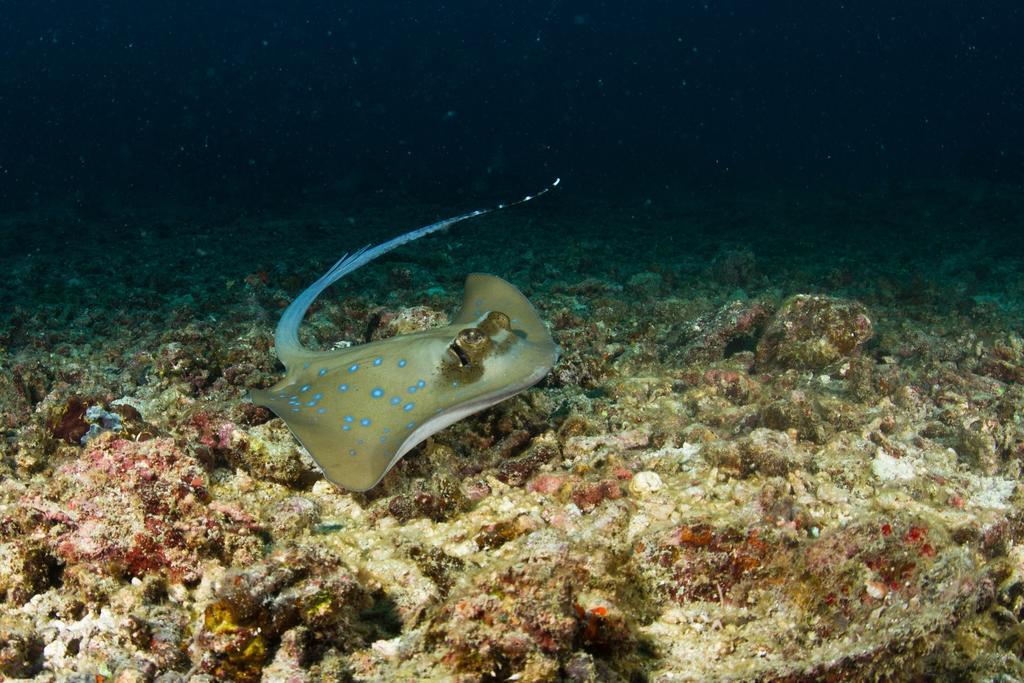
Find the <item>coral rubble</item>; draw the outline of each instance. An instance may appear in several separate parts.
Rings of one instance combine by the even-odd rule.
[[[563,359],[538,387],[437,433],[367,493],[347,493],[328,485],[282,423],[244,399],[245,387],[270,384],[277,373],[269,340],[280,306],[320,267],[262,241],[298,222],[268,220],[244,247],[229,235],[196,236],[175,250],[144,237],[127,248],[152,250],[154,259],[126,270],[109,252],[84,252],[64,266],[81,283],[74,288],[22,266],[5,296],[19,298],[0,323],[0,679],[182,681],[442,680],[593,681],[1019,680],[1024,677],[1024,500],[1018,486],[1024,455],[1024,284],[1019,261],[994,253],[984,274],[969,265],[980,246],[922,233],[911,218],[941,199],[910,194],[780,206],[767,199],[736,204],[704,198],[640,216],[607,204],[585,215],[536,212],[543,231],[523,231],[520,249],[507,247],[512,213],[475,227],[448,250],[430,241],[356,273],[340,295],[320,300],[302,329],[310,345],[355,344],[433,326],[457,305],[458,283],[468,270],[496,271],[524,288],[549,322]],[[764,215],[797,228],[829,221],[849,228],[844,239],[793,241],[759,227]],[[968,188],[953,188],[941,212],[953,224],[977,218]],[[883,245],[869,227],[877,215],[906,221],[907,245]],[[675,215],[702,216],[680,252]],[[116,297],[101,298],[99,279],[120,284]]]

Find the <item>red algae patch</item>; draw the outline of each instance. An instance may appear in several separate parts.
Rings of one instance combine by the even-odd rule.
[[[40,524],[50,527],[46,536],[54,552],[68,565],[84,565],[100,573],[141,577],[160,571],[173,581],[193,582],[199,579],[202,559],[221,556],[227,548],[238,545],[237,540],[228,543],[229,537],[252,537],[255,529],[219,514],[209,504],[207,475],[196,460],[179,449],[171,439],[160,438],[142,442],[102,437],[94,440],[78,459],[57,469],[44,494],[27,498],[24,503],[37,513]]]
[[[636,543],[633,557],[634,569],[655,587],[659,596],[680,604],[695,601],[742,601],[752,582],[765,576],[765,563],[780,550],[775,540],[766,541],[764,531],[756,529],[715,528],[706,524],[686,524]]]

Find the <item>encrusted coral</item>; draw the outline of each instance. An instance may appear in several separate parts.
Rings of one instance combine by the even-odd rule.
[[[206,606],[192,649],[196,668],[219,679],[245,682],[260,680],[264,668],[281,648],[290,651],[289,659],[303,661],[319,659],[328,644],[346,649],[363,642],[369,630],[357,624],[359,613],[371,605],[370,597],[336,557],[316,549],[291,549],[275,553],[247,569],[229,572],[219,579],[212,599]]]
[[[763,302],[753,302],[733,301],[696,320],[688,321],[677,327],[667,336],[662,347],[662,355],[669,362],[678,363],[711,362],[741,350],[753,348],[758,335],[766,324],[772,312],[771,307]]]
[[[100,573],[141,577],[164,571],[174,581],[194,582],[199,579],[203,557],[222,557],[230,561],[229,548],[246,546],[246,538],[255,540],[254,530],[221,515],[210,504],[208,476],[198,462],[179,449],[172,440],[163,438],[138,442],[125,440],[108,433],[92,441],[78,459],[57,469],[44,494],[26,498],[22,503],[34,513],[52,551],[66,563],[87,566]]]
[[[760,366],[790,368],[805,370],[819,370],[844,358],[852,356],[873,334],[873,326],[865,308],[861,303],[823,296],[797,295],[784,302],[769,324],[757,345],[757,361]]]
[[[479,573],[471,584],[454,593],[431,617],[426,643],[437,650],[443,662],[457,672],[472,674],[490,680],[499,680],[512,676],[528,681],[557,680],[575,647],[594,650],[603,654],[629,647],[632,636],[629,627],[607,598],[594,602],[584,589],[591,582],[586,565],[562,551],[551,555],[542,551],[523,561]],[[541,548],[558,537],[544,540],[539,535],[533,547]]]

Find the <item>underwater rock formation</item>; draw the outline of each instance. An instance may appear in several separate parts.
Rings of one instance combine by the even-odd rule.
[[[873,336],[873,326],[864,306],[858,303],[826,296],[796,295],[785,302],[774,316],[757,344],[757,362],[760,367],[791,368],[801,370],[820,370],[831,364],[855,354],[861,346]]]
[[[105,435],[92,441],[78,460],[58,468],[44,494],[23,501],[45,529],[49,548],[63,561],[104,575],[139,577],[163,572],[171,581],[194,582],[200,577],[202,558],[247,545],[246,538],[252,538],[253,530],[224,517],[210,505],[207,476],[199,463],[179,450],[169,438],[135,442]]]
[[[10,284],[31,306],[0,322],[0,343],[6,345],[0,392],[0,676],[42,681],[415,680],[624,681],[735,680],[1024,679],[1024,568],[1021,473],[1024,456],[1024,283],[1008,264],[994,275],[999,302],[938,276],[964,264],[840,249],[829,259],[802,257],[752,226],[734,255],[723,251],[713,224],[682,254],[677,241],[628,233],[633,214],[603,207],[544,231],[529,249],[508,249],[507,238],[523,225],[505,217],[434,258],[400,251],[309,311],[310,340],[354,344],[420,330],[458,308],[457,289],[466,270],[499,270],[523,284],[562,351],[561,361],[537,387],[449,426],[407,454],[378,486],[364,493],[342,492],[323,478],[281,421],[241,398],[250,385],[270,385],[280,374],[268,341],[278,311],[320,266],[277,245],[211,236],[210,256],[197,264],[194,249],[161,251],[152,265],[97,251],[65,267],[81,273],[90,297],[106,292],[87,274],[98,268],[117,292],[76,310],[32,296],[66,285],[48,270]],[[255,220],[252,240],[269,239],[284,227]],[[182,268],[191,265],[168,293],[150,284]],[[888,197],[872,211],[893,212]]]

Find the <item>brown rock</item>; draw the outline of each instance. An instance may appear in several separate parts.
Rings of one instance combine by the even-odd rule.
[[[757,346],[757,364],[762,367],[790,368],[800,370],[820,370],[839,360],[856,355],[860,347],[873,336],[873,327],[865,307],[858,302],[816,295],[796,295],[787,300],[772,320]]]

